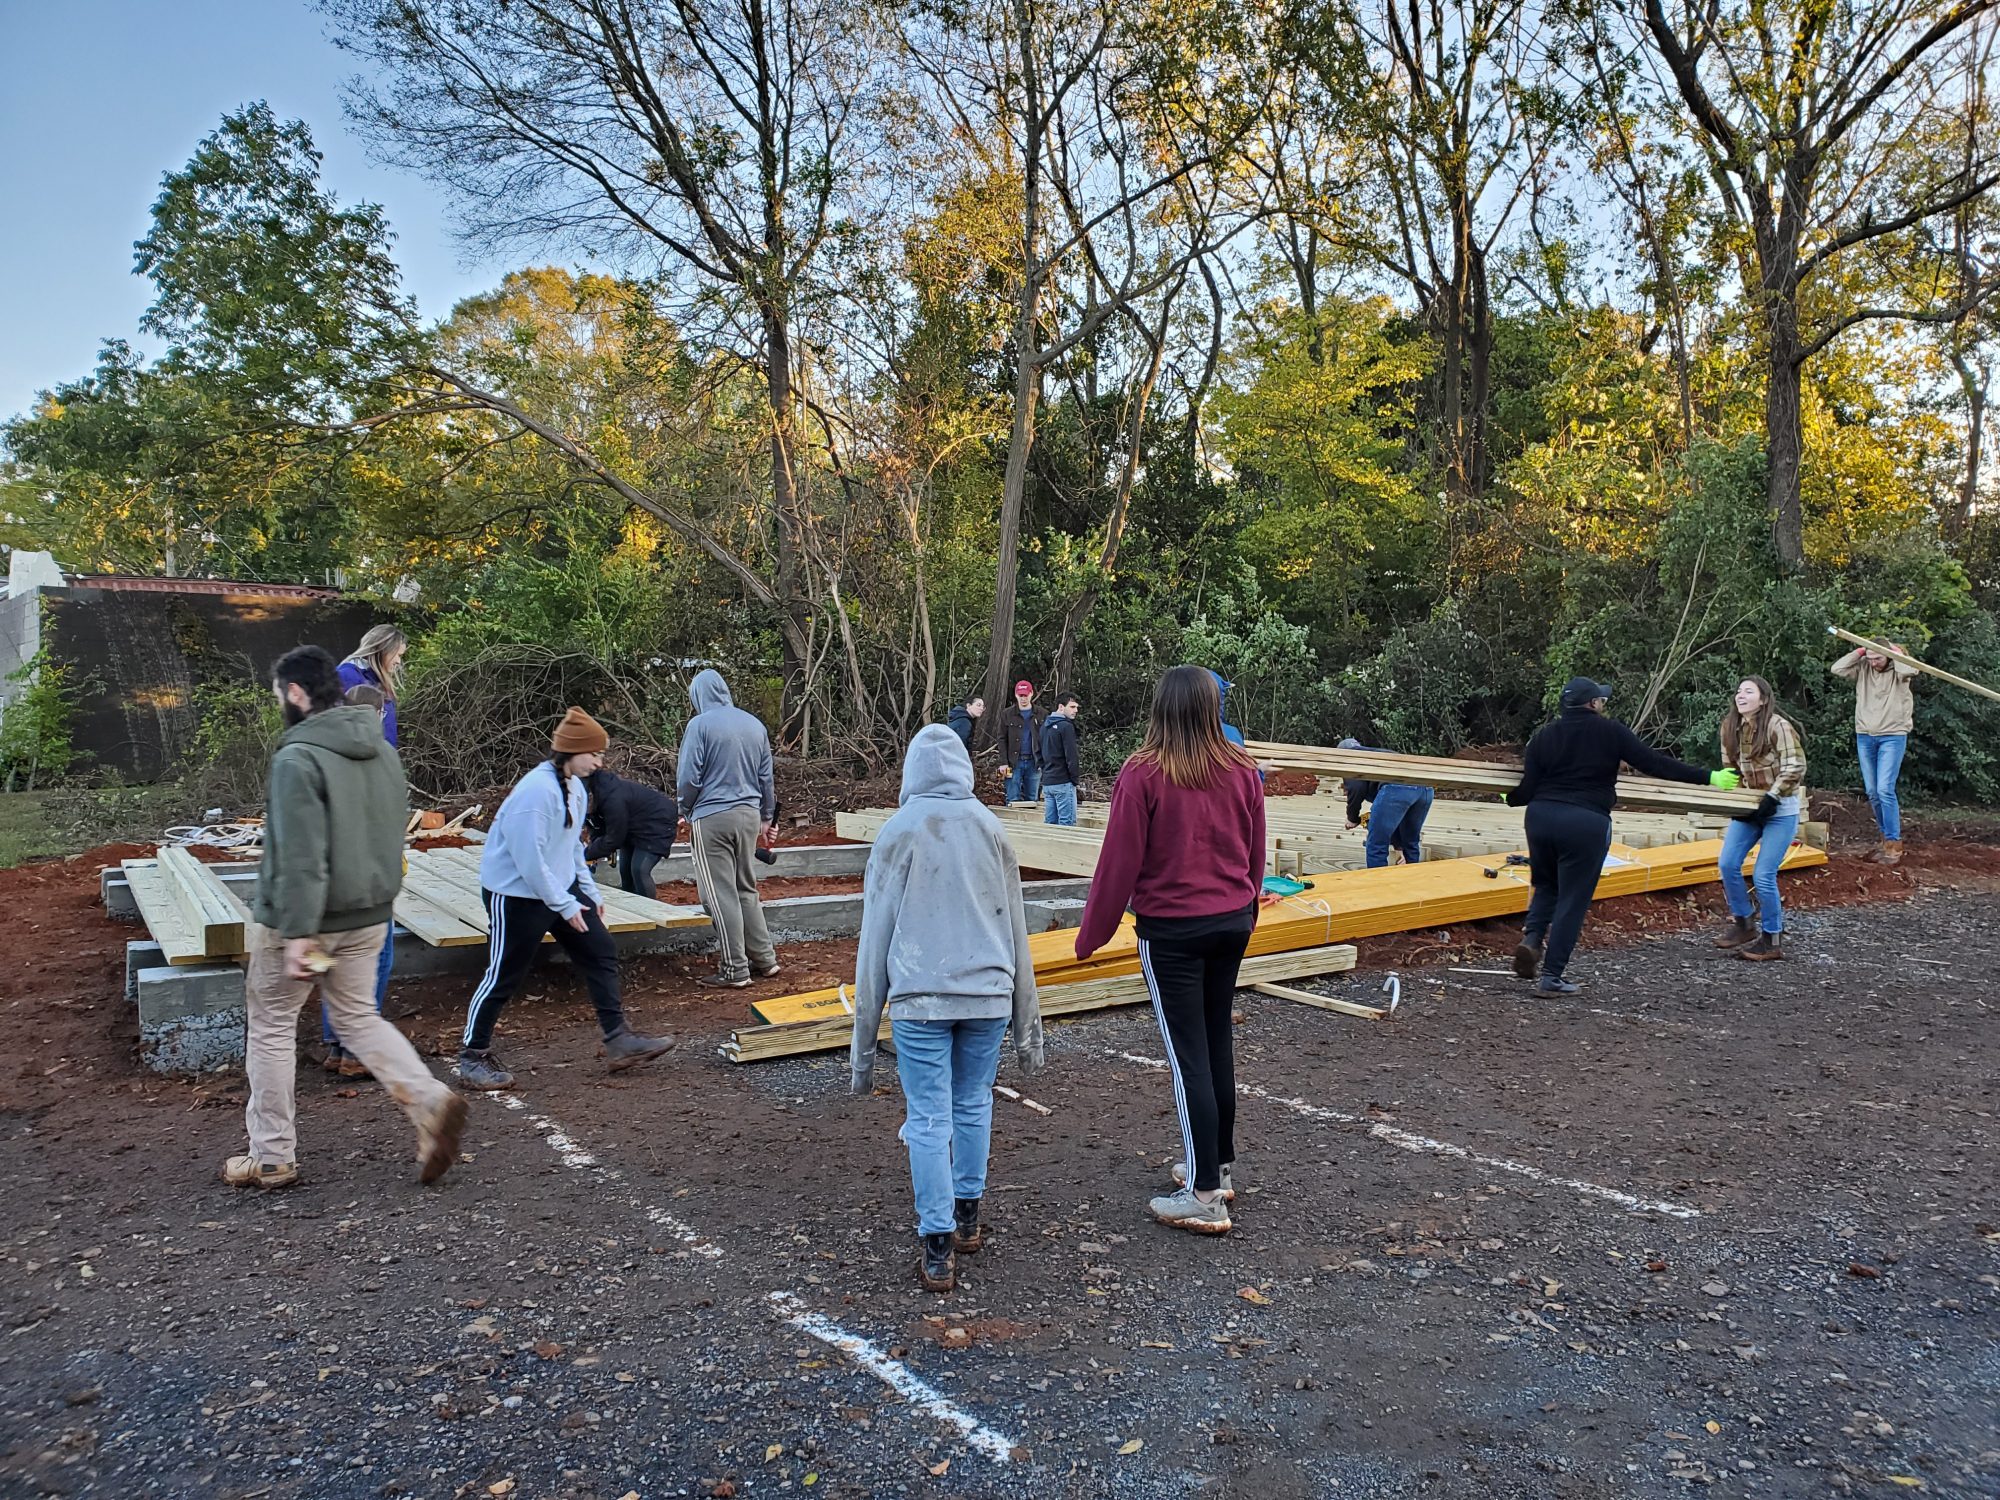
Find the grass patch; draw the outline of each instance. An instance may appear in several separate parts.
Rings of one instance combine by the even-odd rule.
[[[59,790],[0,794],[0,870],[39,858],[67,856],[107,842],[152,842],[168,825],[199,820],[201,808],[190,810],[185,792],[178,785],[170,783],[154,786]]]

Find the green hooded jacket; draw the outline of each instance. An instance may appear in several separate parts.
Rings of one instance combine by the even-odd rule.
[[[397,751],[383,737],[379,712],[356,704],[317,712],[286,730],[273,757],[268,780],[264,848],[252,917],[286,939],[346,931],[389,921],[402,880],[408,804],[407,784]]]

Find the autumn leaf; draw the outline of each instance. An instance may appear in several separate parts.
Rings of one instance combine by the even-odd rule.
[[[1238,1289],[1237,1296],[1241,1299],[1255,1306],[1271,1306],[1271,1299],[1255,1287],[1246,1286]]]
[[[1139,1452],[1143,1446],[1143,1438],[1133,1438],[1121,1446],[1117,1451],[1120,1456],[1128,1456]]]

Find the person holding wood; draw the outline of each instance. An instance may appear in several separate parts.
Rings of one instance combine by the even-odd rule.
[[[399,746],[395,693],[408,641],[403,631],[394,625],[380,624],[365,633],[355,651],[339,664],[338,672],[347,703],[369,705],[379,714],[382,734],[390,746]],[[367,1078],[367,1070],[358,1057],[341,1043],[324,997],[322,1001],[322,1038],[325,1048],[323,1065],[327,1071],[349,1078]],[[382,1014],[393,969],[393,922],[379,955],[376,982],[376,1013]]]
[[[1000,771],[1006,783],[1005,799],[1009,804],[1038,801],[1041,784],[1041,742],[1046,713],[1034,704],[1033,684],[1025,679],[1016,683],[1014,700],[1001,710],[998,744],[1002,763]]]
[[[650,786],[621,777],[605,766],[584,778],[590,796],[590,840],[585,849],[586,864],[617,856],[621,889],[650,900],[658,897],[652,872],[657,864],[672,852],[679,821],[679,806],[672,796]]]
[[[553,732],[549,756],[520,778],[493,818],[481,855],[480,875],[489,921],[489,962],[470,1000],[456,1072],[462,1086],[481,1092],[510,1089],[515,1081],[491,1050],[499,1014],[518,989],[546,936],[552,934],[583,978],[596,1013],[612,1072],[661,1056],[676,1044],[674,1036],[645,1036],[631,1030],[622,1005],[617,947],[604,921],[603,899],[585,860],[583,833],[589,803],[585,779],[599,769],[609,742],[606,730],[580,708],[571,707]]]
[[[1155,689],[1145,739],[1121,770],[1114,786],[1102,849],[1074,946],[1078,959],[1087,959],[1113,937],[1128,906],[1136,916],[1140,964],[1167,1050],[1182,1131],[1183,1158],[1175,1174],[1181,1190],[1152,1198],[1148,1208],[1161,1223],[1198,1233],[1223,1234],[1232,1228],[1235,1105],[1232,1012],[1239,968],[1258,915],[1266,853],[1263,785],[1253,758],[1223,737],[1220,695],[1211,672],[1185,664],[1165,672]]]
[[[720,672],[704,668],[689,684],[694,714],[682,738],[677,769],[678,800],[689,823],[696,887],[718,937],[719,967],[714,975],[698,976],[698,982],[711,987],[747,988],[753,979],[778,975],[780,964],[762,912],[753,867],[760,846],[774,840],[777,805],[773,758],[768,732],[759,718],[736,706]]]
[[[1806,802],[1803,780],[1808,763],[1797,728],[1779,711],[1771,685],[1762,677],[1743,678],[1719,730],[1724,763],[1740,774],[1742,785],[1763,793],[1755,810],[1732,817],[1719,858],[1719,872],[1730,916],[1728,924],[1714,943],[1748,961],[1782,960],[1783,915],[1776,876],[1796,834]],[[1758,925],[1752,926],[1750,893],[1741,870],[1753,847],[1758,849],[1753,878],[1757,899]]]
[[[383,739],[374,710],[344,704],[340,678],[331,654],[310,645],[288,652],[273,669],[273,684],[286,726],[270,766],[263,850],[247,943],[245,986],[248,1150],[224,1163],[222,1179],[236,1187],[281,1188],[297,1180],[296,1040],[299,1009],[316,986],[360,1062],[379,1079],[416,1128],[421,1181],[434,1182],[456,1161],[466,1103],[429,1071],[406,1038],[378,1014],[373,1004],[378,950],[387,942],[394,901],[401,885],[408,792],[398,752]]]
[[[1620,765],[1629,764],[1643,774],[1667,780],[1734,789],[1739,777],[1731,768],[1709,772],[1670,757],[1646,744],[1630,728],[1604,715],[1611,689],[1590,679],[1577,676],[1564,685],[1559,700],[1559,716],[1536,733],[1527,747],[1521,780],[1505,797],[1510,806],[1523,806],[1533,894],[1512,965],[1519,978],[1536,980],[1539,994],[1575,994],[1579,987],[1564,978],[1611,844],[1611,813]]]
[[[1017,859],[997,817],[976,799],[971,758],[949,729],[930,725],[917,733],[904,759],[899,807],[877,836],[867,862],[862,923],[857,952],[851,1066],[854,1095],[871,1093],[881,1019],[887,1012],[907,1114],[900,1136],[908,1148],[920,1245],[919,1278],[928,1291],[946,1292],[955,1286],[956,1254],[978,1252],[984,1243],[981,1214],[990,1150],[992,1098],[1002,1041],[1011,1022],[1017,1063],[1028,1074],[1043,1064],[1043,1033]]]
[[[1349,778],[1342,783],[1346,799],[1346,828],[1351,831],[1363,825],[1363,804],[1373,803],[1364,846],[1365,868],[1386,868],[1392,848],[1409,864],[1422,862],[1421,833],[1435,801],[1432,787]],[[1340,749],[1388,753],[1367,747],[1351,737],[1340,741]]]
[[[1919,673],[1902,646],[1885,642],[1896,655],[1859,646],[1831,664],[1830,673],[1853,682],[1856,691],[1855,726],[1857,753],[1862,778],[1881,841],[1865,858],[1871,862],[1894,866],[1902,861],[1903,849],[1897,786],[1914,720],[1913,680]]]

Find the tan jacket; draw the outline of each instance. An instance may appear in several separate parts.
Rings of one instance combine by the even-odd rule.
[[[1855,729],[1857,734],[1878,736],[1907,735],[1913,728],[1913,694],[1911,682],[1918,674],[1916,669],[1893,658],[1885,668],[1877,670],[1866,663],[1864,650],[1857,648],[1831,665],[1830,670],[1834,675],[1854,681],[1856,691]]]

